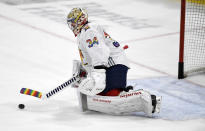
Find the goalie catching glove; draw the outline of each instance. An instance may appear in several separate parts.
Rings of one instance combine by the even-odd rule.
[[[82,81],[79,85],[79,86],[78,90],[82,93],[90,96],[93,96],[101,92],[105,89],[106,85],[105,80],[106,76],[105,73],[105,69],[93,69],[89,75],[88,75],[86,79],[82,80]]]
[[[106,86],[105,79],[106,78],[105,69],[90,69],[90,71],[86,71],[86,69],[84,69],[80,61],[76,60],[73,60],[73,76],[79,76],[77,81],[72,84],[71,86],[75,88],[78,88],[78,92],[79,91],[84,94],[92,96],[97,94],[101,92],[105,89]]]

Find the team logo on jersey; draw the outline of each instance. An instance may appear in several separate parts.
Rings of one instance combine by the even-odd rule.
[[[105,32],[104,33],[105,38],[109,39],[113,41],[114,41],[113,44],[115,47],[119,47],[120,45],[118,42],[113,40],[110,36],[110,35]]]
[[[115,47],[119,47],[121,45],[116,41],[114,41],[113,44]]]
[[[94,44],[98,45],[99,44],[98,41],[97,37],[94,37],[93,40],[89,39],[85,41],[89,44],[88,47],[90,48],[94,46]]]

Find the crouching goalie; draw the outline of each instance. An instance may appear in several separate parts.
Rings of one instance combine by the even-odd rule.
[[[72,86],[77,88],[79,96],[79,100],[81,107],[83,111],[92,110],[110,114],[121,114],[135,112],[143,112],[147,115],[151,117],[153,113],[159,113],[160,109],[161,97],[157,97],[144,90],[135,90],[131,87],[126,87],[127,79],[127,74],[129,67],[128,61],[124,52],[119,43],[113,39],[98,25],[94,25],[88,22],[88,15],[85,9],[79,8],[73,8],[67,17],[67,23],[69,27],[77,38],[77,42],[80,55],[81,61],[74,60],[73,65],[73,76],[79,76],[79,81],[75,82]]]

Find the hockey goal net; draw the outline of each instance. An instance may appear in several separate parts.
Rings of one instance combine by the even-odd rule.
[[[178,78],[180,79],[197,72],[204,72],[205,70],[205,0],[181,0],[181,15],[180,36],[180,46],[179,57]]]

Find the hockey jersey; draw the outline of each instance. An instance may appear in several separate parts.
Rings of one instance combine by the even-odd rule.
[[[88,24],[80,31],[82,32],[78,34],[77,39],[78,46],[82,64],[85,67],[92,67],[102,65],[109,67],[113,66],[117,64],[121,64],[126,66],[129,67],[129,64],[126,56],[124,51],[118,42],[113,39],[105,32],[101,26],[97,25],[93,25],[89,23],[89,26]]]

